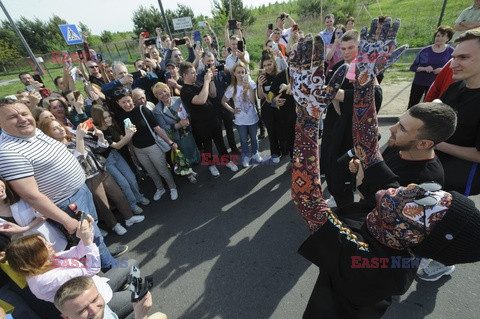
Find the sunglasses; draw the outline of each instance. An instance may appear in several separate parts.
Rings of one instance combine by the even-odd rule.
[[[117,90],[114,92],[114,96],[118,97],[121,96],[131,95],[131,90],[127,88],[122,88],[124,89]]]
[[[172,56],[176,58],[178,57],[181,57],[183,55],[181,54],[176,54]]]
[[[89,68],[98,68],[98,65],[92,65],[94,66],[89,66]]]

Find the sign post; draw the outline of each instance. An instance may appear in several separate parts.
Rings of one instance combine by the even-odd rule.
[[[65,24],[63,25],[59,25],[59,27],[65,40],[68,45],[71,45],[83,43],[82,37],[81,37],[80,33],[77,28],[76,25],[72,24]]]

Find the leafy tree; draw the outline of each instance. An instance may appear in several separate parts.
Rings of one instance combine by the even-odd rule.
[[[113,38],[113,36],[112,32],[108,31],[102,31],[101,35],[100,36],[102,42],[105,43],[112,42]]]
[[[22,55],[26,55],[26,52],[23,47],[20,40],[14,32],[9,23],[7,20],[2,20],[0,23],[0,38],[8,43],[12,48],[16,48],[18,52]]]
[[[137,10],[135,10],[133,15],[132,20],[134,24],[134,28],[133,33],[137,36],[142,32],[148,32],[153,35],[155,35],[155,28],[159,26],[163,26],[163,20],[159,10],[151,4],[150,7],[145,7],[141,5]]]
[[[213,3],[212,14],[216,25],[224,26],[230,17],[230,0],[214,0]],[[251,13],[250,9],[244,7],[242,0],[231,0],[233,20],[241,21],[244,26],[247,26],[251,24],[255,21],[255,17]]]
[[[3,70],[3,72],[6,72],[5,65],[11,60],[20,57],[20,55],[18,51],[10,45],[8,41],[4,39],[0,39],[0,66]]]

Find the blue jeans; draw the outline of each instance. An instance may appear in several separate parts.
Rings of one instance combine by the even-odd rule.
[[[134,174],[121,154],[114,149],[112,149],[106,161],[105,165],[106,169],[112,176],[124,194],[132,210],[135,208],[136,204],[144,198],[143,194],[140,193],[138,184],[136,178]]]
[[[90,215],[94,218],[95,222],[93,225],[94,229],[94,243],[98,246],[101,260],[102,271],[106,271],[116,266],[117,263],[110,253],[103,240],[100,230],[97,225],[98,219],[97,213],[95,208],[91,192],[89,190],[85,183],[78,191],[69,198],[57,204],[58,207],[67,213],[70,217],[77,218],[67,205],[74,203],[76,204],[78,209]]]
[[[258,145],[256,133],[257,131],[257,123],[250,125],[237,125],[237,129],[240,137],[241,146],[242,150],[242,157],[246,156],[250,157],[258,152]],[[251,146],[251,153],[250,151],[247,142],[248,138],[248,134],[250,136]]]

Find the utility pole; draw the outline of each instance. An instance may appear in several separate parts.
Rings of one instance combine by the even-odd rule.
[[[44,73],[35,56],[31,50],[28,44],[12,19],[9,14],[2,2],[1,0],[0,1],[0,5],[2,8],[11,26],[21,41],[24,47],[35,65],[37,69],[37,70],[41,76],[44,76]]]
[[[444,0],[441,12],[438,23],[437,27],[439,27],[441,24],[444,14],[447,2],[447,0]]]
[[[169,25],[169,24],[166,18],[163,7],[162,2],[163,1],[159,0],[158,1],[160,8],[161,12],[166,28],[167,31],[170,37],[170,39],[173,39]]]

